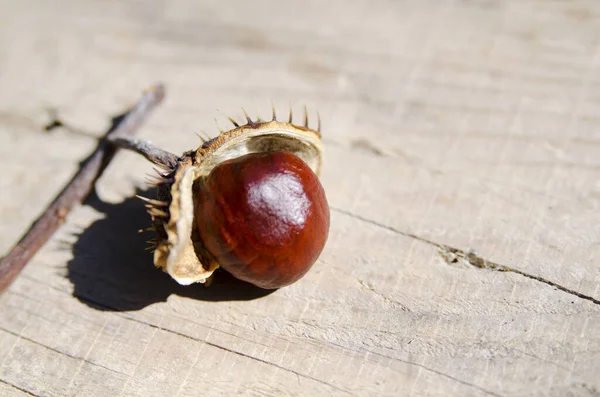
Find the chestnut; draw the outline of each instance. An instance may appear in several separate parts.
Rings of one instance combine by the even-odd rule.
[[[195,216],[200,237],[209,253],[213,255],[220,266],[237,278],[267,289],[279,288],[297,281],[309,270],[323,249],[328,235],[329,225],[329,211],[324,191],[315,173],[297,156],[288,152],[264,152],[249,154],[223,162],[213,169],[206,180],[200,183],[195,198]]]
[[[221,267],[237,278],[266,289],[274,289],[289,285],[304,276],[316,261],[324,247],[328,236],[330,217],[325,193],[318,178],[322,162],[322,148],[320,126],[315,130],[309,128],[306,113],[303,126],[293,124],[291,112],[289,122],[279,122],[274,115],[272,121],[253,120],[247,116],[247,124],[241,126],[232,120],[236,128],[221,133],[216,137],[204,142],[198,149],[189,151],[169,162],[154,161],[166,171],[161,172],[157,200],[147,200],[154,227],[158,234],[154,249],[154,263],[183,286],[197,282],[209,284],[216,269]]]

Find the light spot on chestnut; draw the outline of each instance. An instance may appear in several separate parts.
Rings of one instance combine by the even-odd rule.
[[[303,227],[311,207],[310,200],[305,191],[301,181],[296,174],[288,172],[269,175],[255,183],[251,183],[248,190],[248,201],[251,208],[260,209],[250,214],[251,220],[256,228],[261,230],[260,234],[269,238],[264,244],[273,245],[278,245],[282,239],[287,238],[286,234]]]

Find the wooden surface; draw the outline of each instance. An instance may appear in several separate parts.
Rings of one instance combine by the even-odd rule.
[[[160,79],[168,86],[168,99],[139,135],[177,153],[199,145],[194,132],[216,133],[213,118],[226,125],[221,112],[242,118],[241,105],[251,114],[268,113],[271,98],[282,115],[291,103],[299,114],[303,104],[322,114],[327,155],[322,177],[333,213],[329,243],[314,269],[299,283],[267,295],[222,276],[213,287],[180,287],[154,268],[144,246],[149,236],[135,232],[148,224],[142,203],[132,197],[152,167],[135,154],[121,153],[99,182],[97,196],[78,210],[0,299],[0,395],[5,396],[486,396],[600,396],[600,1],[568,0],[242,1],[161,1],[1,0],[0,17],[0,252],[6,252],[60,189],[95,144],[92,138],[61,131],[41,132],[51,107],[73,125],[97,134],[149,84]]]

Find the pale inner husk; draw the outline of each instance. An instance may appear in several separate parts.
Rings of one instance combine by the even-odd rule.
[[[235,158],[251,153],[273,151],[284,151],[293,153],[300,158],[318,175],[320,174],[323,148],[319,136],[314,131],[297,128],[286,128],[286,123],[271,122],[260,128],[241,127],[242,133],[232,136],[205,155],[198,165],[197,177],[207,176],[215,166],[227,160]]]

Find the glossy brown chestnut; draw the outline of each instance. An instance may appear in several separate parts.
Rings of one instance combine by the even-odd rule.
[[[330,219],[329,210],[324,191],[315,173],[296,155],[286,152],[265,152],[249,154],[221,163],[212,170],[207,179],[199,184],[195,202],[196,220],[201,239],[207,249],[222,267],[235,277],[266,289],[274,289],[288,285],[300,279],[311,267],[323,249],[328,235]]]

